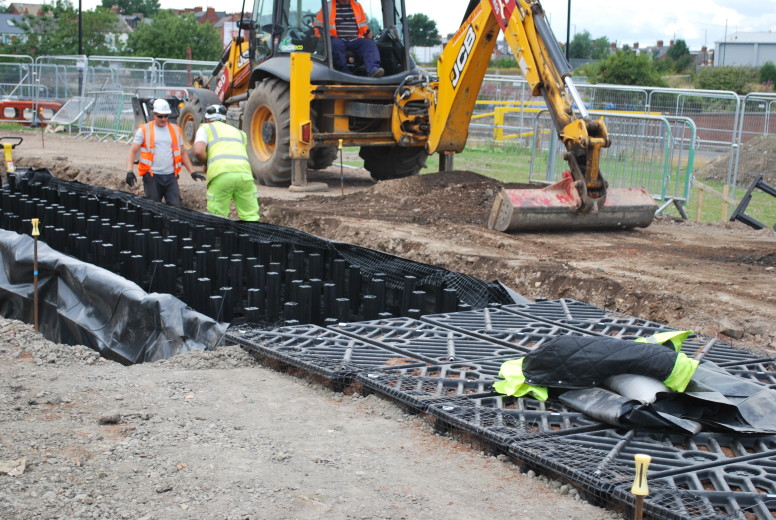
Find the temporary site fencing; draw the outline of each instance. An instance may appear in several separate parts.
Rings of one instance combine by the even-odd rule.
[[[577,88],[586,107],[593,116],[604,117],[613,145],[602,154],[602,170],[610,185],[618,187],[645,187],[665,207],[676,201],[679,211],[689,200],[694,177],[700,175],[726,185],[732,198],[736,198],[736,190],[745,191],[751,179],[759,173],[770,174],[776,164],[770,164],[762,150],[769,136],[776,136],[776,122],[772,116],[776,101],[776,95],[759,93],[740,96],[734,92],[586,84],[582,83]],[[513,143],[531,150],[530,179],[539,182],[551,182],[558,179],[566,166],[562,156],[563,148],[557,139],[543,99],[532,95],[530,87],[522,77],[488,76],[483,83],[470,130],[470,140],[483,144]],[[756,146],[758,139],[767,139],[763,146]]]
[[[757,141],[776,134],[776,123],[771,115],[776,105],[776,95],[759,93],[741,96],[733,92],[586,84],[583,80],[578,88],[582,100],[593,116],[605,118],[613,144],[602,156],[602,171],[611,185],[618,187],[645,187],[666,208],[674,201],[678,209],[689,201],[694,175],[725,185],[732,198],[747,188],[750,178],[760,173],[770,174],[776,164],[770,164]],[[208,76],[217,62],[110,56],[42,56],[0,55],[0,120],[30,123],[50,121],[65,126],[78,136],[102,139],[127,140],[136,126],[131,100],[136,97],[187,97],[187,88],[197,76]],[[556,181],[566,166],[543,98],[533,95],[527,82],[520,76],[487,75],[483,83],[469,130],[469,144],[519,147],[531,152],[529,179],[541,182]]]
[[[98,139],[127,140],[132,134],[136,125],[132,102],[135,97],[187,97],[187,86],[191,86],[195,77],[210,74],[217,62],[185,60],[160,60],[142,57],[91,56],[41,56],[34,59],[30,56],[0,55],[0,93],[2,100],[0,120],[35,124],[43,122],[63,125],[80,137],[94,137]]]

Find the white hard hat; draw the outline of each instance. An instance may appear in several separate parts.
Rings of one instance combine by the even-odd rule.
[[[169,104],[166,100],[162,99],[156,99],[153,104],[153,107],[152,111],[153,113],[162,115],[171,114],[171,109]]]
[[[226,116],[227,112],[226,108],[222,105],[215,104],[209,106],[206,108],[204,118],[209,121],[226,121]]]

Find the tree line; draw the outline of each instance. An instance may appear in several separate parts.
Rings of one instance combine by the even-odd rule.
[[[223,49],[220,33],[211,25],[198,23],[193,14],[173,15],[169,10],[160,10],[158,0],[102,0],[102,6],[81,13],[81,44],[84,55],[114,55],[185,59],[189,47],[193,59],[211,61],[219,59]],[[79,55],[78,11],[69,0],[57,0],[52,4],[42,5],[43,16],[24,15],[18,27],[24,32],[25,38],[20,38],[0,46],[0,53],[28,55]],[[121,15],[141,14],[145,17],[152,17],[147,22],[141,21],[135,29],[127,34],[126,39],[121,37],[123,23],[109,8],[117,4]]]
[[[81,13],[81,46],[84,55],[115,55],[177,59],[187,59],[187,49],[191,48],[191,59],[207,61],[219,60],[223,47],[220,34],[211,24],[199,24],[193,14],[173,15],[169,10],[161,10],[159,0],[102,0],[101,6]],[[79,55],[78,11],[69,0],[57,0],[53,3],[42,5],[43,16],[24,15],[19,26],[25,37],[0,45],[0,53],[28,55]],[[422,13],[407,17],[411,40],[417,45],[435,45],[441,41],[435,22]],[[141,15],[143,19],[126,37],[122,39],[122,22],[111,9],[113,5],[118,6],[119,15]]]
[[[190,47],[192,59],[210,61],[219,59],[223,50],[221,35],[211,24],[199,24],[193,14],[175,15],[170,11],[160,9],[159,0],[101,0],[103,4],[92,11],[82,11],[82,50],[85,55],[115,55],[179,59],[186,59]],[[575,70],[575,74],[585,76],[593,83],[651,86],[667,86],[666,76],[689,75],[695,88],[718,90],[729,90],[744,94],[754,91],[772,91],[776,76],[776,65],[770,62],[760,68],[746,67],[702,67],[698,70],[686,42],[678,38],[663,56],[656,58],[649,52],[637,52],[626,45],[614,51],[608,37],[593,38],[587,30],[574,35],[568,48],[570,58],[593,61]],[[25,37],[0,46],[0,53],[28,55],[74,55],[79,53],[78,11],[69,0],[56,0],[51,4],[42,5],[44,16],[24,15],[18,27],[24,31]],[[434,46],[442,41],[435,22],[423,13],[407,16],[411,44],[418,46]],[[120,37],[122,22],[110,8],[115,5],[121,15],[141,14],[144,19],[124,38]],[[517,68],[514,58],[506,57],[492,64],[501,68]],[[0,11],[8,9],[0,5]]]

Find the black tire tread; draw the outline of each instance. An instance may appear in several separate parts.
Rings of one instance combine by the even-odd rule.
[[[426,166],[426,161],[428,154],[424,147],[377,146],[362,146],[359,152],[360,157],[364,160],[364,166],[370,173],[373,179],[379,181],[403,178],[418,174],[422,168]]]

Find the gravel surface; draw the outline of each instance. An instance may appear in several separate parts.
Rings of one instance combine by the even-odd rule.
[[[154,363],[128,367],[103,359],[86,347],[58,345],[44,339],[25,323],[0,318],[0,519],[318,519],[439,519],[548,518],[569,520],[614,519],[622,517],[581,500],[575,488],[521,471],[504,456],[489,456],[448,437],[434,433],[426,419],[404,413],[397,405],[375,396],[345,395],[264,367],[239,347],[223,347],[213,352],[196,352]]]

